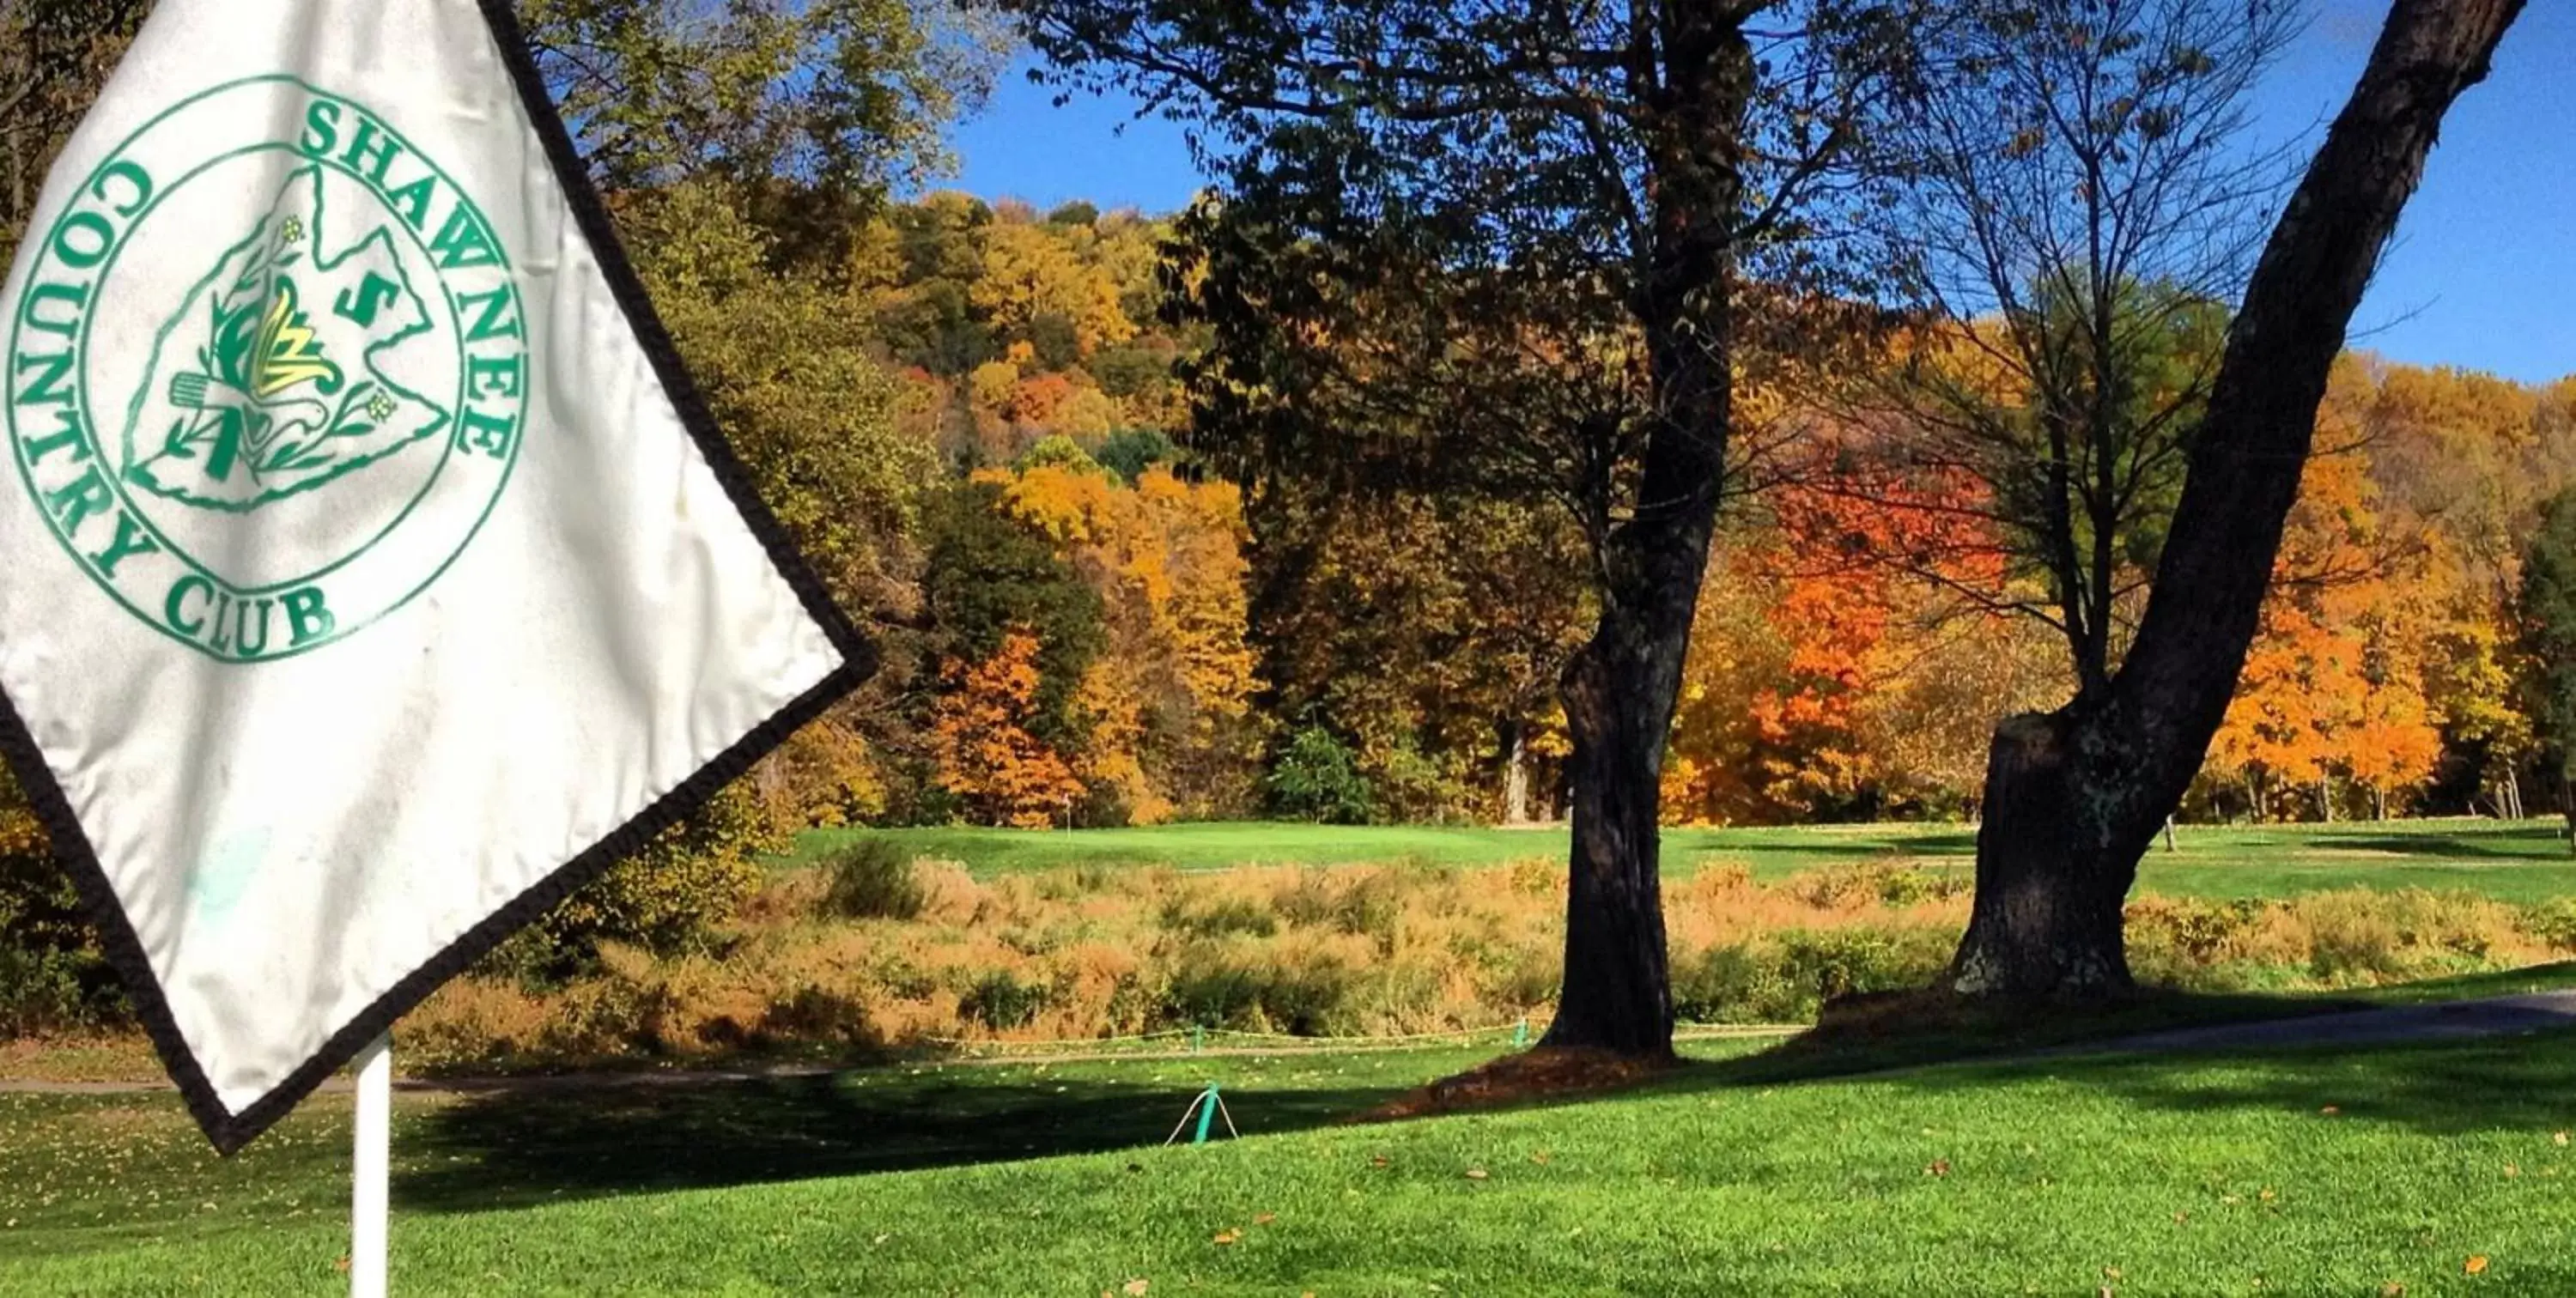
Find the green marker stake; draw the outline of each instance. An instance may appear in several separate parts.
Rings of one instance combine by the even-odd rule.
[[[1211,1083],[1203,1094],[1198,1123],[1193,1144],[1202,1146],[1209,1141],[1212,1122],[1217,1112],[1219,1096],[1218,1085]]]
[[[1191,1049],[1192,1053],[1199,1053],[1203,1048],[1204,1029],[1202,1025],[1194,1025],[1193,1029]]]
[[[1529,1025],[1525,1015],[1517,1024],[1512,1044],[1514,1049],[1525,1049],[1529,1042]]]

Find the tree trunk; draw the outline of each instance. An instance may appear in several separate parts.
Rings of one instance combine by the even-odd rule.
[[[1529,787],[1525,723],[1511,722],[1505,777],[1505,824],[1511,826],[1523,825],[1529,822]]]
[[[2169,814],[2164,823],[2163,834],[2165,848],[2168,854],[2177,853],[2175,826],[2175,818]]]
[[[1733,239],[1743,192],[1736,168],[1755,68],[1739,12],[1720,6],[1673,0],[1661,13],[1661,73],[1669,106],[1648,138],[1652,225],[1650,265],[1634,296],[1655,399],[1633,509],[1602,543],[1602,611],[1598,629],[1567,667],[1562,690],[1571,738],[1572,840],[1563,987],[1546,1046],[1602,1048],[1641,1057],[1669,1057],[1673,1022],[1659,876],[1660,775],[1719,501],[1730,424]]]
[[[2576,855],[2576,781],[2562,773],[2561,788],[2561,808],[2565,823],[2571,855]]]
[[[1996,730],[1972,917],[1950,972],[1959,991],[1979,994],[2099,996],[2128,987],[2119,907],[2158,823],[2178,805],[2220,725],[2254,635],[2288,513],[2311,445],[2316,412],[2351,316],[2453,100],[2487,73],[2492,52],[2523,0],[2396,0],[2357,85],[2272,231],[2227,338],[2144,614],[2126,660],[2106,693],[2044,717],[2012,717]]]
[[[2518,779],[2518,773],[2513,763],[2509,761],[2505,765],[2504,801],[2507,819],[2518,821],[2524,818],[2524,811]]]
[[[2025,714],[2000,724],[1991,743],[1987,776],[1987,814],[1978,836],[1973,916],[1951,970],[1954,987],[1963,994],[2109,994],[2129,987],[2120,913],[2139,857],[2092,849],[2067,808],[2079,806],[2077,745],[2083,726],[2068,709],[2048,715]]]
[[[2336,818],[2331,774],[2321,774],[2318,780],[2317,787],[2321,822],[2327,824],[2333,824]]]

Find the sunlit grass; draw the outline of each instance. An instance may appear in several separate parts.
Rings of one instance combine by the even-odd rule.
[[[2448,819],[2254,827],[2181,826],[2172,853],[2159,842],[2144,859],[2141,892],[2220,898],[2273,897],[2340,887],[2471,889],[2505,901],[2529,902],[2576,894],[2576,858],[2569,855],[2559,822]],[[1372,863],[1465,866],[1565,855],[1565,830],[1476,827],[1350,827],[1244,822],[1065,832],[958,828],[817,831],[800,847],[799,861],[857,836],[883,837],[918,855],[959,862],[980,875],[1075,866],[1163,865],[1196,871],[1254,864],[1318,865]],[[1965,872],[1973,865],[1974,829],[1965,825],[1883,824],[1740,829],[1668,828],[1663,835],[1665,871],[1679,877],[1711,862],[1739,862],[1764,880],[1822,866],[1857,861],[1902,859]]]
[[[2339,1294],[2575,1292],[2576,1152],[2576,1037],[2555,1035],[2466,1045],[2208,1059],[2094,1058],[1943,1066],[1836,1081],[1763,1078],[1720,1056],[1631,1094],[1579,1103],[1376,1127],[1332,1122],[1394,1090],[1472,1061],[1459,1052],[882,1072],[720,1090],[404,1101],[398,1126],[394,1279],[402,1294],[1094,1294],[1325,1294],[1778,1293],[1813,1294]],[[317,1295],[343,1291],[346,1102],[325,1097],[233,1163],[216,1162],[167,1100],[0,1097],[0,1293]],[[1205,1080],[1219,1080],[1249,1138],[1200,1148],[1155,1147]]]

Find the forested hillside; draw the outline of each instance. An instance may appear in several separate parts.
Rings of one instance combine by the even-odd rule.
[[[1205,342],[1166,308],[1169,220],[1075,203],[1049,211],[943,191],[875,206],[817,254],[742,191],[704,180],[629,194],[620,215],[659,307],[766,493],[889,650],[887,670],[761,777],[760,788],[790,822],[1101,826],[1263,813],[1346,821],[1548,817],[1564,740],[1554,681],[1586,622],[1578,540],[1547,510],[1475,497],[1337,491],[1333,473],[1269,477],[1249,497],[1184,449],[1225,431],[1193,427],[1189,364]],[[2353,354],[2338,368],[2259,643],[2189,813],[2221,820],[2532,809],[2541,748],[2517,624],[2518,547],[2548,495],[2576,477],[2576,379],[2542,388]],[[1664,782],[1671,819],[1719,824],[1970,814],[1994,717],[2066,691],[2064,651],[2027,609],[2036,583],[1969,486],[1890,485],[1845,439],[1834,466],[1781,465],[1732,503],[1699,620]]]

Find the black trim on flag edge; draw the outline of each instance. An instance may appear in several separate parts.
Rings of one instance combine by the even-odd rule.
[[[675,824],[874,674],[880,660],[875,647],[838,607],[777,518],[760,499],[741,460],[722,436],[614,232],[613,224],[529,55],[509,0],[477,0],[490,35],[603,277],[700,454],[774,566],[844,660],[840,667],[632,819],[485,918],[379,997],[273,1089],[237,1113],[226,1109],[178,1029],[144,948],[57,779],[13,701],[0,688],[0,754],[15,772],[72,879],[148,1035],[191,1112],[214,1146],[228,1156],[264,1132],[412,1008],[528,923]]]

